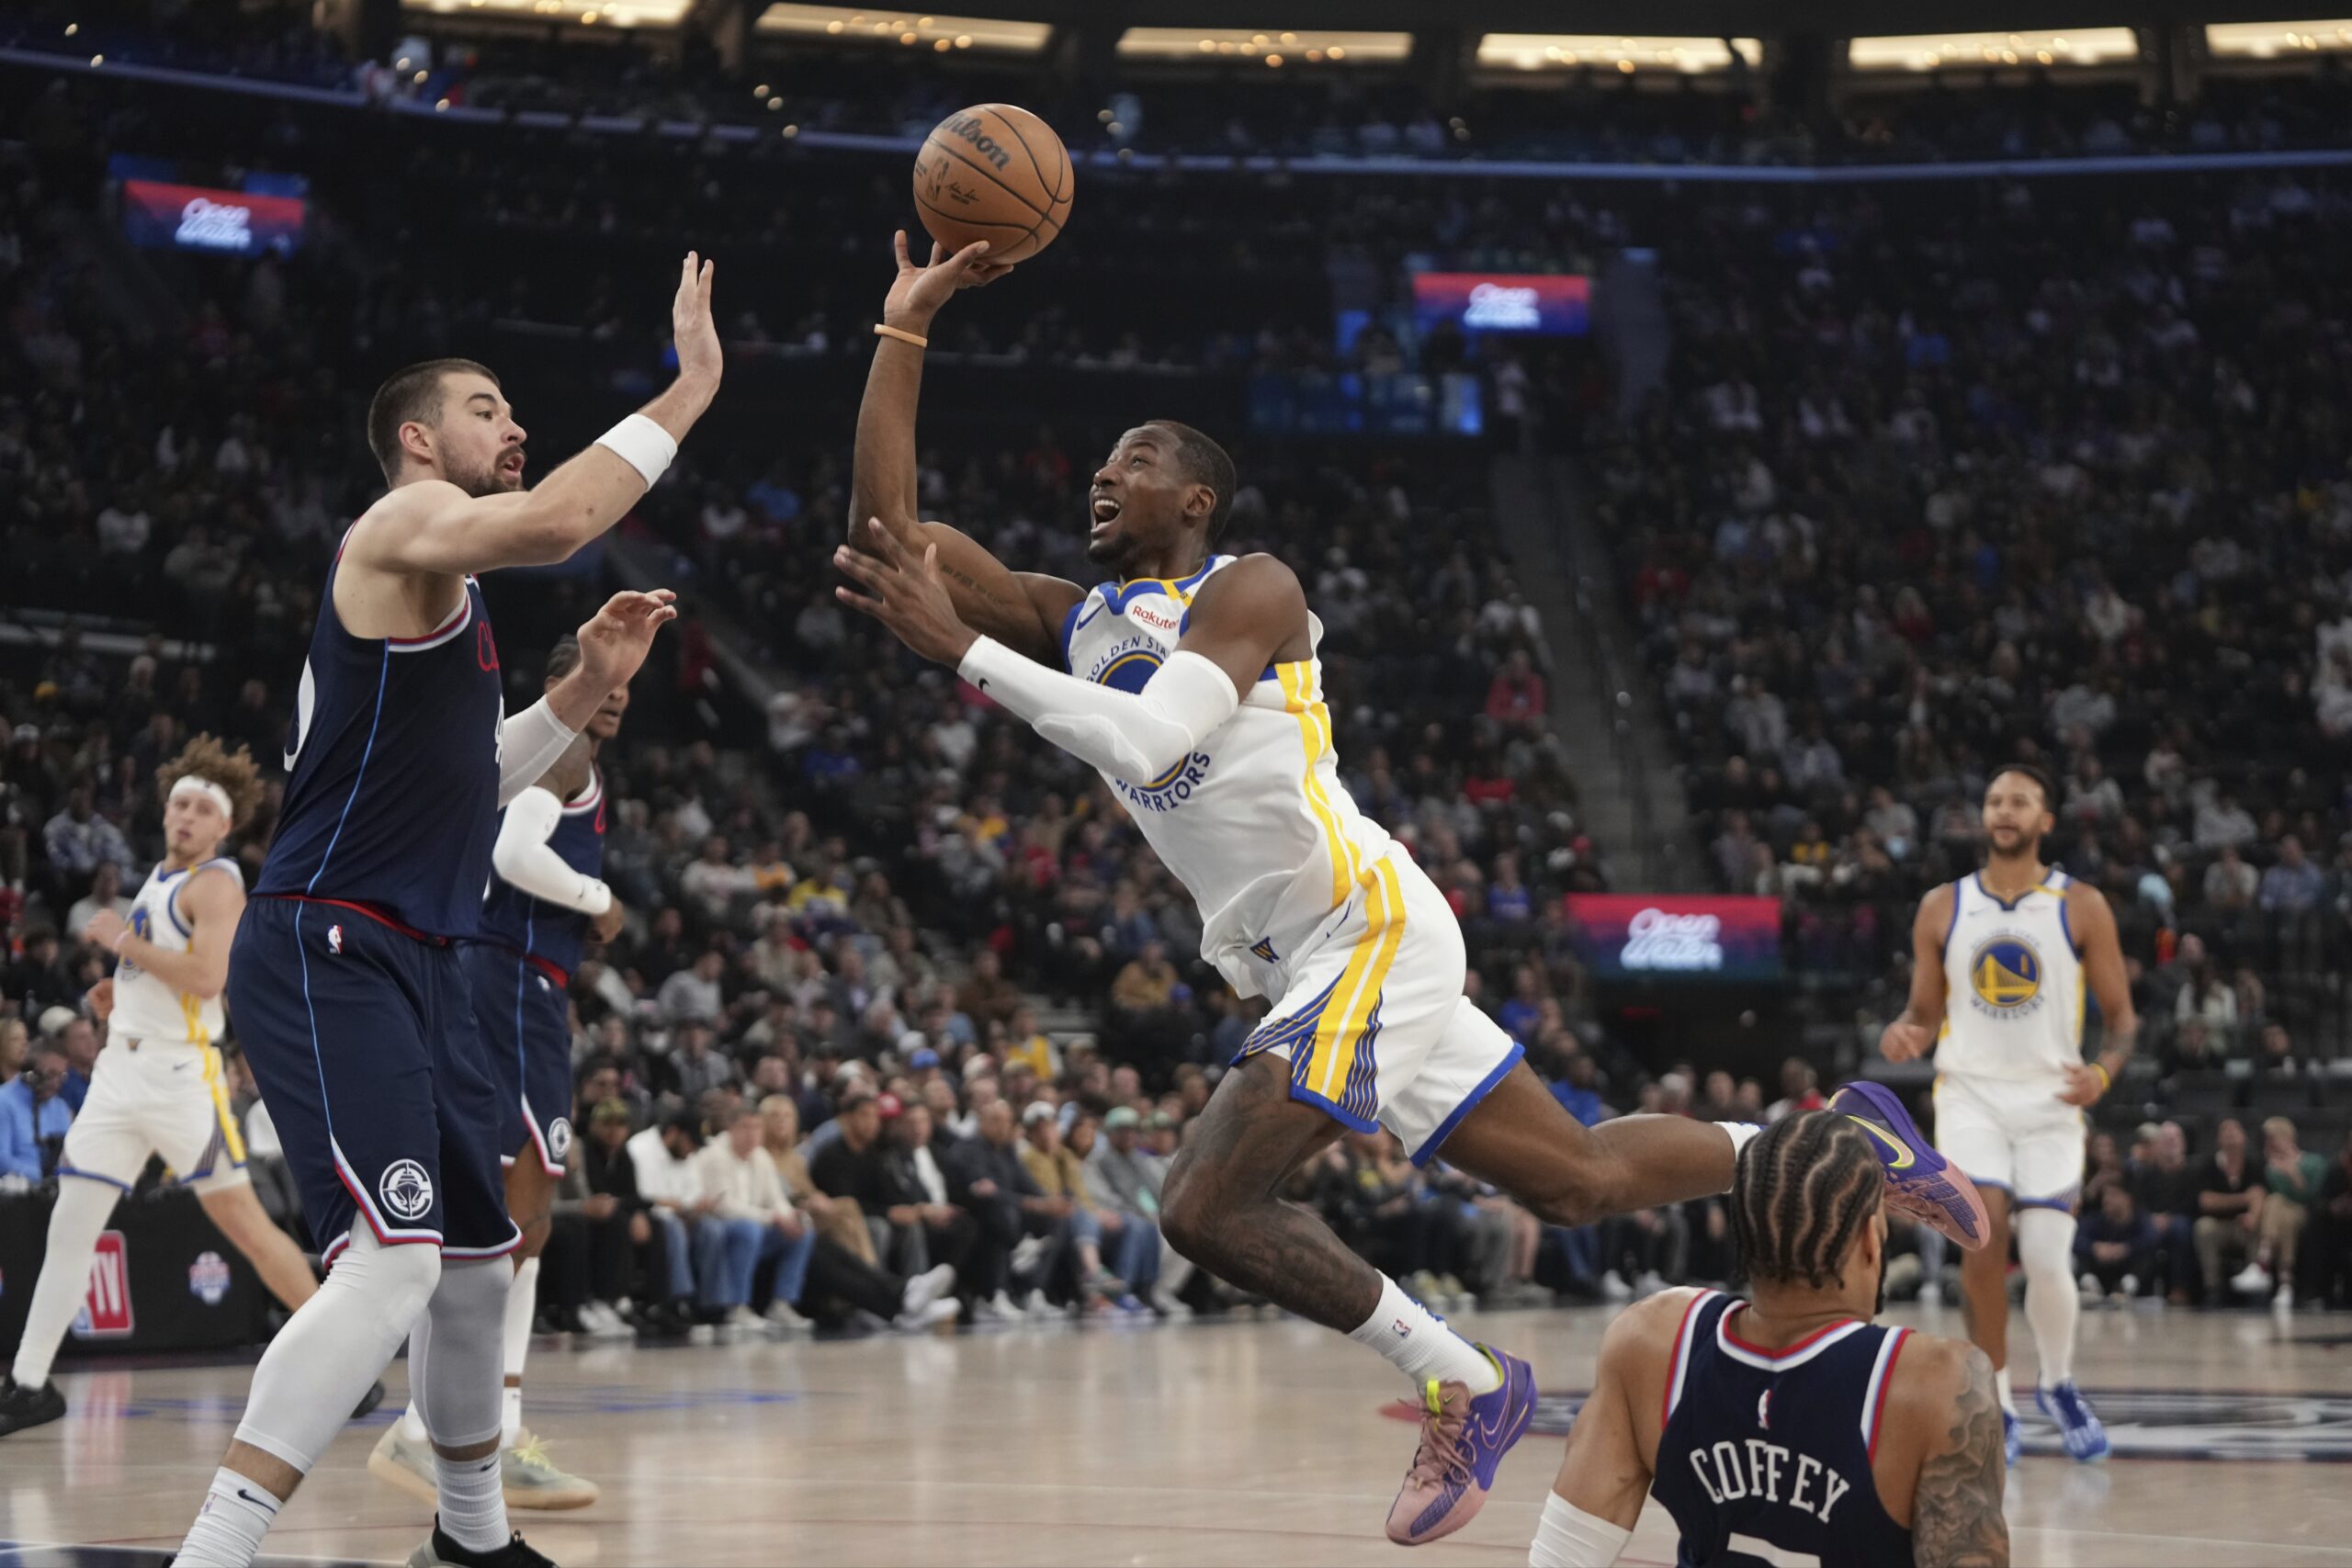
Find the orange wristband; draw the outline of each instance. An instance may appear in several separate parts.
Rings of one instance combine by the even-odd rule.
[[[928,349],[929,343],[926,337],[885,324],[877,323],[872,328],[876,335],[886,337],[903,342],[922,349]]]

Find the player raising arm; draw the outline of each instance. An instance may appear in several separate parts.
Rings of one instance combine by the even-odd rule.
[[[1987,1359],[1966,1344],[1871,1323],[1883,1301],[1885,1224],[1873,1141],[1836,1111],[1801,1112],[1770,1127],[1743,1152],[1733,1199],[1736,1232],[1753,1287],[1747,1303],[1713,1291],[1669,1290],[1626,1309],[1605,1336],[1593,1393],[1579,1412],[1529,1556],[1532,1568],[1603,1568],[1615,1562],[1652,1494],[1679,1528],[1681,1562],[1713,1568],[1802,1562],[1821,1568],[2007,1568],[2010,1550],[2002,1508],[2001,1424]]]

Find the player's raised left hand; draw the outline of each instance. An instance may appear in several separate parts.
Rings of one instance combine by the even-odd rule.
[[[2065,1068],[2066,1087],[2055,1097],[2065,1103],[2078,1107],[2087,1107],[2097,1102],[2106,1092],[2107,1083],[2101,1073],[2095,1067],[2086,1064],[2075,1064]]]
[[[626,684],[640,667],[660,627],[676,617],[675,593],[666,589],[648,592],[626,592],[614,595],[577,633],[584,677],[596,690],[608,690]]]
[[[845,586],[835,589],[841,602],[878,620],[921,657],[952,667],[958,666],[978,636],[957,615],[937,559],[937,545],[927,546],[920,559],[877,519],[868,519],[871,554],[854,551],[845,545],[835,548],[835,565],[869,592],[863,595]]]

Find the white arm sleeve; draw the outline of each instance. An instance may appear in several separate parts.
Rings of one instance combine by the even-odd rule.
[[[1190,651],[1176,652],[1150,677],[1140,693],[1132,694],[1051,670],[984,637],[976,641],[958,668],[961,676],[1028,723],[1043,738],[1118,779],[1144,785],[1164,775],[1237,711],[1241,698],[1227,676],[1215,662]]]
[[[544,697],[529,708],[505,717],[501,733],[499,805],[503,808],[547,773],[578,735],[558,718]]]
[[[532,897],[594,917],[606,912],[613,898],[606,885],[571,867],[548,843],[560,818],[562,805],[552,792],[536,785],[526,788],[509,805],[492,852],[492,867],[502,879]]]

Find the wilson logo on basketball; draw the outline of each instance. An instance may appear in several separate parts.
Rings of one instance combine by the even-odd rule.
[[[969,144],[975,152],[987,159],[999,172],[1007,169],[1011,156],[985,130],[983,121],[976,116],[955,116],[944,122],[940,129]]]
[[[125,1237],[119,1230],[102,1233],[90,1262],[85,1300],[71,1328],[76,1338],[111,1338],[130,1336],[134,1327]]]

